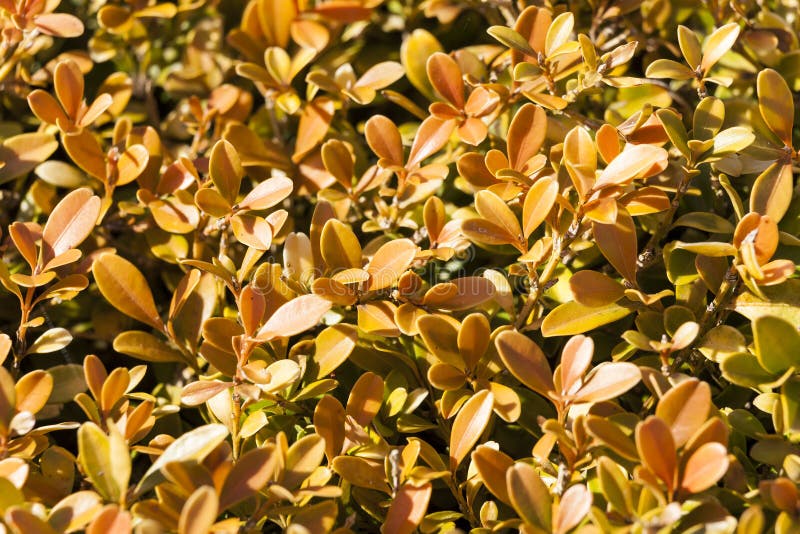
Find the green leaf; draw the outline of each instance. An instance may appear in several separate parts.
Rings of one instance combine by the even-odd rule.
[[[700,64],[702,60],[701,44],[696,33],[687,27],[679,24],[678,29],[678,40],[680,48],[685,60],[692,69],[696,69]]]
[[[711,233],[718,233],[733,234],[735,227],[731,222],[713,213],[707,212],[692,212],[680,217],[673,223],[673,227],[684,226],[693,228]]]
[[[677,113],[670,109],[660,109],[655,112],[662,124],[672,144],[689,160],[691,152],[687,145],[689,137],[682,119]]]
[[[788,435],[792,441],[796,441],[796,439],[800,433],[800,379],[795,377],[789,379],[782,385],[780,397],[781,407],[781,413],[783,417],[783,432]]]
[[[602,456],[599,458],[597,471],[601,492],[613,509],[625,517],[631,517],[633,508],[633,500],[629,482],[614,462],[607,457]]]
[[[756,356],[761,365],[768,371],[772,373],[781,373],[793,366],[800,366],[800,335],[794,325],[780,318],[771,316],[762,316],[753,321],[753,333]]]
[[[743,127],[733,127],[723,130],[714,136],[714,147],[713,151],[714,155],[725,155],[739,152],[753,143],[755,136],[749,128]]]
[[[760,288],[765,298],[764,299],[749,292],[744,292],[738,295],[733,303],[733,309],[751,320],[755,320],[759,317],[769,315],[781,318],[793,325],[800,324],[800,280],[792,279],[778,285]]]
[[[686,66],[673,60],[665,59],[657,59],[650,64],[647,68],[645,74],[648,78],[663,78],[677,80],[688,80],[694,78],[694,72]]]
[[[745,387],[752,387],[756,388],[763,384],[771,383],[775,380],[776,376],[770,373],[761,366],[757,358],[753,355],[749,353],[736,353],[725,358],[720,364],[720,368],[724,377],[729,381],[735,384]]]
[[[505,26],[492,26],[487,31],[487,33],[503,44],[528,56],[537,57],[536,51],[532,48],[530,44],[524,37],[514,30]]]
[[[113,502],[121,502],[126,493],[131,471],[131,461],[128,449],[124,439],[118,431],[112,430],[110,437],[93,422],[86,422],[78,429],[78,440],[79,460],[84,471],[97,491],[107,500]]]

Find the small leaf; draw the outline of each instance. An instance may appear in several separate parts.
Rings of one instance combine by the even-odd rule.
[[[442,46],[432,34],[426,30],[417,28],[404,39],[400,49],[400,58],[409,82],[430,101],[434,100],[435,96],[427,75],[426,62],[433,54],[443,51]]]
[[[524,37],[510,28],[503,26],[492,26],[487,31],[487,33],[503,44],[520,52],[525,55],[535,57],[537,56],[536,52]]]
[[[779,223],[788,210],[791,204],[793,185],[792,165],[775,162],[760,174],[753,185],[750,197],[750,211],[767,216]]]
[[[337,324],[323,330],[315,339],[315,348],[313,360],[318,366],[316,377],[321,378],[327,377],[346,360],[355,347],[357,342],[358,336],[357,330],[354,326],[346,324]]]
[[[699,493],[716,484],[727,472],[729,465],[729,461],[726,447],[720,443],[710,442],[699,447],[691,456],[687,462],[681,483],[681,487],[690,493]]]
[[[776,71],[768,68],[759,72],[757,80],[757,89],[759,105],[759,109],[764,120],[772,132],[787,146],[792,146],[792,132],[794,117],[794,101],[791,90],[783,77]]]
[[[410,239],[398,239],[385,244],[378,249],[366,269],[370,276],[368,291],[377,291],[393,285],[400,276],[408,269],[415,257],[418,248]]]
[[[402,140],[400,133],[395,124],[391,120],[384,116],[380,115],[375,115],[368,120],[364,126],[364,133],[368,144],[370,148],[381,160],[385,160],[390,166],[403,166],[404,158]]]
[[[597,471],[601,490],[604,496],[613,509],[627,517],[631,515],[633,510],[633,499],[630,485],[628,481],[614,461],[609,458],[604,456],[599,458]]]
[[[707,39],[703,48],[703,56],[700,67],[704,73],[708,73],[712,66],[716,64],[723,55],[728,52],[735,43],[738,37],[740,30],[738,23],[729,23],[715,30]]]
[[[268,340],[278,337],[291,337],[315,326],[324,315],[331,309],[332,305],[330,301],[312,294],[298,297],[293,299],[279,307],[261,328],[258,332],[256,338],[262,340]]]
[[[800,334],[795,326],[783,319],[767,315],[755,319],[752,324],[755,353],[761,366],[771,373],[782,373],[792,367],[800,367]]]
[[[521,333],[514,331],[503,331],[495,339],[495,344],[499,355],[504,364],[513,375],[527,387],[547,398],[549,393],[554,391],[552,372],[545,356],[537,344]]]
[[[225,510],[254,495],[258,492],[274,477],[276,468],[279,460],[274,446],[267,444],[262,447],[250,450],[237,460],[227,477],[220,493],[219,504],[219,510]]]
[[[506,472],[514,465],[514,461],[508,456],[502,452],[486,445],[480,445],[472,452],[471,457],[473,465],[479,474],[486,488],[499,499],[507,504],[511,504],[510,498],[506,481]]]
[[[239,210],[262,210],[270,208],[289,196],[293,188],[293,183],[289,178],[283,177],[272,177],[260,183],[250,191],[238,205]]]
[[[659,401],[655,415],[667,423],[670,427],[676,447],[681,447],[688,441],[705,422],[708,417],[711,406],[711,391],[707,383],[692,378],[684,381],[670,389]]]
[[[694,78],[694,72],[686,66],[673,60],[665,59],[657,59],[648,65],[645,74],[647,78],[664,78],[676,80],[688,80]]]
[[[464,108],[465,101],[464,96],[464,84],[460,67],[449,55],[438,52],[428,58],[426,67],[428,76],[433,87],[437,92],[441,96],[460,110]]]
[[[486,220],[500,227],[506,235],[516,243],[522,239],[522,231],[518,220],[512,211],[500,197],[488,190],[484,190],[478,192],[475,196],[475,207],[479,214]]]
[[[408,159],[406,165],[407,169],[413,169],[419,165],[430,156],[445,146],[451,135],[455,127],[455,121],[450,120],[444,121],[434,116],[429,116],[420,125],[409,153]]]
[[[324,225],[321,236],[321,248],[322,256],[329,268],[338,270],[352,268],[361,268],[362,264],[361,253],[362,255],[361,247],[357,238],[349,226],[335,219],[330,219]]]
[[[546,316],[541,326],[542,335],[546,337],[581,334],[618,320],[632,313],[633,309],[613,303],[598,307],[588,307],[574,301],[570,301],[559,305]]]
[[[593,369],[585,379],[582,387],[575,395],[574,402],[599,402],[616,398],[634,387],[641,379],[641,373],[638,367],[634,364],[626,362],[604,362]]]
[[[343,479],[355,486],[381,492],[386,494],[390,494],[390,489],[386,479],[386,473],[383,464],[358,457],[352,456],[338,456],[331,462],[331,468]]]
[[[78,431],[78,440],[79,458],[82,467],[94,486],[109,502],[120,502],[127,490],[128,478],[130,474],[130,460],[127,447],[119,434],[110,437],[92,422],[82,424]]]
[[[552,209],[558,195],[559,189],[557,181],[549,178],[541,178],[534,183],[529,190],[525,198],[522,217],[524,237],[527,239],[531,234],[545,219]]]
[[[384,385],[383,379],[379,376],[371,372],[366,372],[357,380],[350,393],[346,407],[346,415],[353,417],[355,421],[362,426],[367,426],[379,411],[383,401]]]
[[[27,350],[27,354],[41,354],[54,352],[62,349],[68,345],[73,339],[72,335],[66,329],[57,327],[48,330],[39,336]]]
[[[570,289],[574,300],[580,304],[587,307],[602,307],[613,303],[619,300],[625,294],[625,286],[604,274],[597,271],[589,270],[582,270],[572,275],[569,281]]]
[[[509,163],[512,169],[521,171],[526,163],[539,152],[546,135],[547,127],[547,121],[546,112],[540,107],[529,103],[522,106],[516,113],[510,124],[507,138]]]
[[[515,510],[525,522],[538,527],[545,532],[551,531],[552,511],[552,498],[549,491],[534,468],[528,464],[517,461],[506,473],[508,492],[512,505]]]
[[[638,247],[635,224],[631,216],[624,210],[619,210],[615,224],[603,224],[594,222],[592,226],[596,244],[603,255],[625,279],[632,282],[636,282]]]
[[[98,288],[105,298],[118,310],[135,319],[163,331],[164,325],[157,311],[151,291],[144,276],[134,265],[125,259],[114,254],[104,254],[94,261],[92,269]]]
[[[142,477],[136,489],[136,494],[141,495],[165,479],[161,471],[169,462],[201,461],[223,441],[229,433],[227,428],[221,424],[209,424],[198,427],[183,434],[170,444],[151,466]]]
[[[598,177],[594,187],[596,189],[613,185],[625,185],[635,179],[651,175],[653,167],[666,168],[668,156],[667,152],[662,148],[647,144],[635,145],[628,144],[618,156],[614,158]]]
[[[405,483],[397,492],[392,500],[389,510],[381,528],[382,534],[412,534],[424,519],[432,493],[432,486],[429,482],[417,487]]]
[[[453,472],[470,451],[478,440],[491,419],[494,398],[491,392],[487,390],[481,390],[470,398],[459,411],[453,423],[450,439],[450,468]]]
[[[87,188],[82,188],[71,192],[61,200],[52,212],[42,233],[43,251],[43,263],[45,263],[70,249],[75,248],[86,239],[93,229],[100,213],[100,198],[92,194],[91,190]]]
[[[549,57],[567,42],[572,33],[574,22],[574,15],[568,11],[557,16],[552,22],[547,32],[545,42],[545,55]]]
[[[144,361],[153,362],[185,362],[183,355],[177,350],[173,348],[149,333],[142,331],[127,331],[118,334],[114,340],[113,345],[114,350],[121,353]]]
[[[651,471],[666,484],[668,492],[672,492],[675,486],[677,462],[675,445],[670,428],[659,417],[651,416],[644,421],[638,424],[636,428],[636,443],[643,465]]]
[[[593,499],[592,494],[583,484],[578,484],[569,487],[561,497],[558,507],[558,512],[554,520],[553,529],[556,534],[563,534],[575,527],[584,519],[591,509]]]
[[[233,145],[227,141],[221,140],[214,145],[211,151],[209,162],[209,174],[214,184],[219,191],[229,204],[234,204],[236,199],[244,172],[242,165],[237,152]]]
[[[178,534],[205,534],[211,531],[211,528],[214,523],[219,512],[219,502],[218,497],[214,488],[210,486],[205,485],[196,489],[189,497],[186,501],[181,511],[178,524]]]
[[[702,60],[701,44],[696,33],[687,27],[679,24],[678,29],[678,40],[680,48],[685,60],[692,69],[696,69],[700,64]]]

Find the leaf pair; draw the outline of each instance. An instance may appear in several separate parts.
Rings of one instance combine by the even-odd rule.
[[[400,79],[404,74],[403,66],[399,63],[392,61],[385,61],[372,66],[361,76],[357,78],[350,63],[346,63],[338,68],[332,76],[321,70],[313,70],[306,76],[306,81],[315,85],[321,89],[335,95],[341,95],[360,105],[370,104],[375,99],[378,90],[383,89]]]
[[[646,70],[646,76],[652,78],[667,78],[677,80],[697,79],[701,84],[709,81],[727,87],[732,80],[710,77],[708,75],[710,70],[732,47],[736,43],[740,30],[738,23],[729,23],[715,30],[706,40],[704,46],[701,46],[700,40],[696,33],[681,24],[678,28],[678,39],[681,51],[689,67],[675,61],[666,59],[659,59],[651,63]]]
[[[512,507],[524,524],[524,532],[551,532],[564,534],[580,524],[590,511],[593,499],[591,492],[582,484],[571,485],[556,501],[534,466],[524,462],[516,462],[504,453],[484,444],[479,446],[472,454],[472,462],[486,488],[499,499]]]
[[[435,102],[429,108],[429,113],[443,120],[455,120],[458,124],[457,134],[462,141],[471,145],[477,145],[484,140],[488,132],[488,128],[482,119],[490,116],[499,104],[500,98],[497,93],[483,86],[476,86],[465,100],[465,86],[461,69],[454,59],[443,53],[437,52],[430,57],[427,62],[427,73],[432,86],[436,91],[446,102]]]
[[[14,222],[9,228],[9,233],[15,245],[30,267],[32,272],[39,274],[76,261],[81,257],[81,253],[77,248],[91,233],[99,219],[101,200],[87,188],[81,188],[66,195],[56,206],[51,213],[43,230],[31,223]],[[37,247],[38,240],[41,240],[41,246]]]
[[[495,340],[498,353],[504,365],[522,384],[555,403],[559,411],[565,413],[569,406],[575,404],[601,402],[616,398],[628,391],[641,380],[641,373],[636,365],[625,362],[603,362],[589,372],[594,346],[593,341],[589,338],[581,335],[570,338],[562,352],[560,364],[553,373],[544,354],[537,344],[521,333],[509,330],[500,333]]]
[[[399,239],[387,242],[377,249],[366,267],[362,267],[362,250],[357,238],[349,226],[335,219],[330,219],[324,225],[320,238],[321,256],[327,266],[329,277],[318,278],[313,285],[314,292],[342,305],[350,305],[356,302],[360,294],[392,287],[395,283],[411,265],[417,255],[418,247],[409,239]]]
[[[34,114],[43,122],[56,125],[63,132],[68,134],[78,132],[94,123],[113,103],[111,95],[104,93],[100,95],[88,106],[84,100],[84,77],[77,63],[68,59],[58,63],[54,71],[53,80],[57,100],[48,93],[42,90],[35,90],[28,95],[28,102]]]
[[[478,191],[475,196],[475,206],[481,218],[466,219],[462,224],[462,230],[468,238],[475,242],[492,245],[512,245],[523,255],[528,252],[528,238],[544,221],[552,209],[558,196],[558,182],[550,177],[543,177],[536,181],[527,192],[523,205],[523,226],[518,222],[517,217],[500,197],[489,190]]]

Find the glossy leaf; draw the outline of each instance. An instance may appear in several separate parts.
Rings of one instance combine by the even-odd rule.
[[[493,394],[485,389],[475,394],[468,400],[457,414],[452,426],[450,440],[450,470],[455,470],[463,459],[469,454],[488,424],[491,417],[494,400]]]

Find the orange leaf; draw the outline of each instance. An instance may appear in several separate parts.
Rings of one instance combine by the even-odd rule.
[[[415,168],[424,160],[434,153],[441,149],[447,142],[456,126],[455,121],[450,120],[444,121],[432,116],[424,120],[420,125],[411,148],[406,166],[407,170]]]
[[[300,117],[297,133],[297,140],[295,146],[295,150],[291,160],[298,164],[310,152],[314,149],[317,145],[326,135],[334,114],[335,110],[334,102],[330,99],[325,97],[320,97],[309,103],[304,107]]]
[[[616,398],[634,387],[641,379],[641,372],[635,364],[627,362],[603,362],[591,371],[584,381],[583,385],[575,395],[574,402],[599,402]]]
[[[439,95],[452,104],[458,109],[462,110],[465,104],[464,95],[464,84],[461,70],[457,63],[448,55],[441,52],[437,52],[428,58],[427,65],[427,73],[432,85]]]
[[[673,491],[675,484],[677,461],[675,444],[670,429],[664,421],[655,416],[650,416],[645,421],[638,424],[635,431],[637,448],[643,464],[648,469],[666,484],[669,494]]]
[[[83,100],[84,86],[84,78],[77,63],[71,60],[65,60],[58,63],[53,74],[55,91],[58,98],[68,117],[74,120],[77,116]]]
[[[219,509],[224,510],[254,495],[264,487],[275,475],[276,468],[278,464],[278,457],[272,444],[267,444],[260,448],[252,449],[238,459],[226,477],[225,482],[220,492]]]
[[[366,269],[370,276],[368,291],[374,291],[381,290],[394,284],[397,279],[406,271],[413,261],[418,248],[410,239],[398,239],[385,244],[378,249]]]
[[[367,372],[360,376],[354,385],[348,398],[346,409],[346,415],[353,417],[361,426],[367,426],[379,411],[383,401],[384,383],[381,377],[371,372]]]
[[[367,142],[371,149],[380,159],[385,160],[392,166],[402,167],[403,163],[403,148],[401,135],[397,127],[391,120],[384,116],[380,115],[375,115],[368,120],[365,124],[364,131]]]
[[[470,398],[459,411],[453,423],[450,438],[450,469],[454,471],[478,440],[488,424],[491,417],[494,401],[494,395],[489,390],[481,390]]]
[[[574,393],[573,388],[583,376],[591,363],[594,347],[594,343],[591,338],[581,335],[570,337],[562,351],[560,370],[561,384],[561,391],[564,396],[569,395]]]
[[[405,484],[397,491],[381,528],[381,532],[385,534],[411,534],[422,521],[426,513],[432,492],[432,487],[430,483],[426,483],[419,487]]]
[[[622,209],[618,211],[616,224],[609,224],[593,223],[593,232],[597,246],[612,266],[627,280],[632,282],[636,281],[638,243],[637,244],[636,227],[632,218],[626,211]]]
[[[332,307],[332,303],[324,298],[312,294],[298,297],[293,299],[279,307],[258,332],[256,339],[265,341],[280,337],[291,337],[315,326],[319,321]]]
[[[699,447],[688,460],[685,467],[681,487],[691,493],[699,493],[716,484],[727,472],[729,465],[729,460],[726,447],[718,442],[709,442]]]
[[[550,366],[544,354],[535,342],[519,332],[508,330],[500,333],[495,339],[495,344],[499,355],[504,364],[513,375],[527,387],[547,398],[549,393],[555,390]]]
[[[529,103],[521,107],[514,116],[509,127],[507,138],[509,163],[512,169],[522,171],[524,166],[532,157],[538,153],[546,136],[547,122],[546,112],[540,107]]]
[[[523,207],[523,212],[522,219],[524,227],[523,233],[526,240],[533,232],[545,219],[552,209],[558,195],[559,189],[557,181],[550,178],[541,178],[535,182],[526,195]]]
[[[708,384],[692,377],[671,388],[659,401],[655,415],[667,423],[670,427],[676,446],[681,447],[702,427],[708,417],[711,406],[711,393]]]
[[[94,263],[92,268],[98,288],[105,298],[118,310],[135,319],[163,331],[164,325],[156,308],[152,293],[143,274],[131,263],[125,259],[114,254],[102,254]]]

